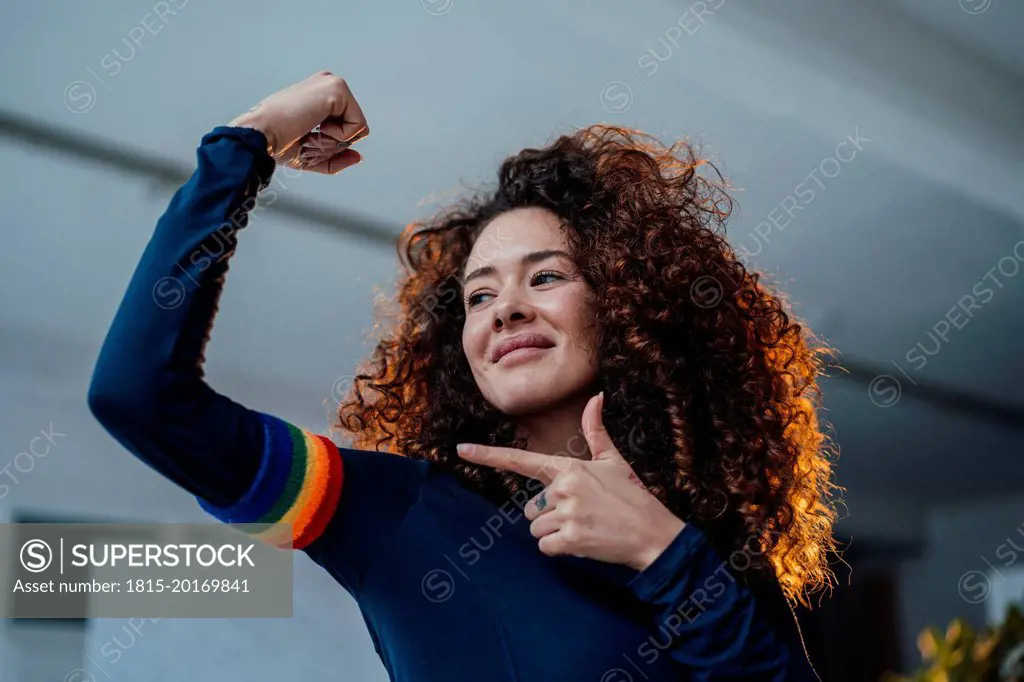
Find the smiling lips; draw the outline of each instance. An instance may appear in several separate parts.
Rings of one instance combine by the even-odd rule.
[[[492,362],[496,363],[500,361],[503,356],[520,349],[525,348],[539,348],[544,349],[553,347],[555,343],[543,335],[531,333],[517,335],[503,341],[496,346],[492,354]]]

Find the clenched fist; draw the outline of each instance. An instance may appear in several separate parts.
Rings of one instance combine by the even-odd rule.
[[[363,157],[349,146],[370,134],[365,117],[345,80],[327,71],[321,71],[267,97],[250,110],[231,121],[230,125],[257,129],[264,133],[268,141],[268,152],[278,161],[299,169],[328,174],[334,174],[359,162]]]

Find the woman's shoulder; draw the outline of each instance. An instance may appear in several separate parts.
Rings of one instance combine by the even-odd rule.
[[[432,470],[431,463],[425,460],[413,458],[391,452],[341,447],[337,447],[342,460],[346,484],[360,485],[366,483],[378,488],[392,488],[406,486],[417,486],[424,482]]]

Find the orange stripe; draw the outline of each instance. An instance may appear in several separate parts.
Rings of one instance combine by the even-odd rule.
[[[325,444],[317,435],[310,434],[315,448],[316,466],[314,467],[313,478],[309,481],[310,493],[310,498],[306,506],[301,509],[293,523],[293,535],[295,539],[295,544],[300,545],[299,540],[308,533],[309,525],[314,519],[324,503],[328,489],[330,477],[331,459]]]
[[[324,436],[317,435],[324,445],[328,461],[327,484],[323,499],[317,508],[304,533],[296,535],[294,547],[298,549],[303,548],[318,538],[324,531],[335,513],[343,486],[344,474],[343,460],[334,443]]]

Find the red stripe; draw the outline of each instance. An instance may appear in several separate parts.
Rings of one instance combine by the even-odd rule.
[[[293,545],[295,549],[302,549],[318,538],[324,531],[335,513],[343,486],[344,472],[342,457],[334,443],[323,435],[315,434],[326,446],[328,461],[328,480],[324,498],[305,530],[300,537],[296,538]]]

